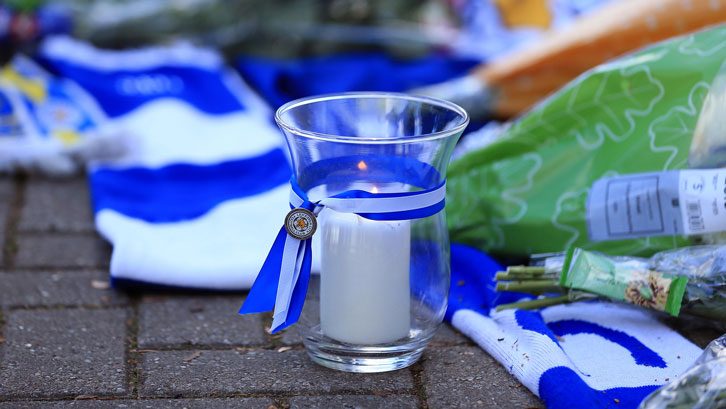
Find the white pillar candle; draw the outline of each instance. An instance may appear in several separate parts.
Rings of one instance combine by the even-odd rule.
[[[355,214],[337,212],[326,208],[319,216],[322,242],[321,254],[320,315],[322,332],[329,337],[346,343],[368,345],[392,342],[407,336],[410,330],[410,283],[409,279],[410,257],[410,221],[376,221],[365,219]]]

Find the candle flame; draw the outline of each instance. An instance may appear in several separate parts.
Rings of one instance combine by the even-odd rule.
[[[366,163],[365,162],[361,160],[357,165],[358,169],[363,171],[367,170],[368,167]]]
[[[379,191],[377,187],[378,186],[373,186],[371,190],[372,192],[372,193],[376,194],[380,192]]]

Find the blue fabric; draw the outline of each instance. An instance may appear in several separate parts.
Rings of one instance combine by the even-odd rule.
[[[355,213],[362,217],[371,220],[409,220],[428,217],[436,214],[443,210],[445,206],[445,199],[442,199],[441,201],[433,205],[421,208],[403,211],[380,213]],[[445,181],[433,188],[420,191],[396,193],[374,193],[358,190],[348,191],[332,196],[336,198],[385,198],[404,197],[416,195],[433,191],[437,189],[443,189]]]
[[[364,162],[368,165],[365,176],[371,181],[379,182],[400,182],[423,189],[423,191],[391,193],[374,193],[358,190],[350,190],[331,196],[335,198],[383,198],[411,196],[433,191],[442,187],[445,182],[441,181],[441,175],[433,166],[410,157],[389,155],[356,155],[322,160],[318,160],[309,166],[302,172],[310,182],[306,184],[308,190],[316,185],[331,184],[338,181],[350,181],[350,169],[355,169],[360,162]],[[437,213],[445,208],[445,199],[438,203],[427,207],[397,212],[375,213],[356,213],[361,217],[373,220],[407,220],[427,217]],[[293,175],[290,183],[293,190],[302,198],[306,197],[305,191],[299,184],[297,180]]]
[[[442,54],[433,54],[415,59],[401,60],[380,52],[350,53],[314,57],[296,60],[279,60],[246,56],[239,57],[236,66],[248,82],[271,104],[278,107],[294,99],[320,94],[354,91],[380,91],[399,92],[444,81],[465,74],[481,61]]]
[[[610,409],[637,408],[641,401],[660,386],[653,385],[631,388],[614,388],[603,390],[597,390],[589,387],[576,372],[569,368],[561,366],[547,370],[540,376],[539,394],[547,408],[566,409],[605,408]]]
[[[9,137],[17,137],[22,135],[22,130],[21,125],[14,121],[5,120],[5,118],[14,118],[16,108],[14,108],[4,90],[0,90],[0,118],[4,119],[0,123],[0,136],[4,138]]]
[[[475,248],[463,244],[451,243],[451,285],[448,306],[445,319],[450,322],[454,312],[461,309],[477,311],[487,315],[489,310],[497,305],[510,303],[525,298],[532,298],[529,295],[511,292],[497,292],[494,277],[497,271],[503,271],[505,268],[492,258]]]
[[[307,244],[300,250],[304,252],[302,261],[300,276],[294,287],[290,304],[290,311],[292,312],[289,317],[278,329],[283,329],[297,322],[301,313],[305,299],[307,294],[307,290],[311,273],[312,261],[312,240],[308,240]]]
[[[495,284],[492,273],[502,269],[495,261],[480,251],[468,246],[451,243],[451,283],[448,306],[445,319],[451,321],[453,313],[461,309],[468,309],[486,314],[494,303],[498,296],[495,290]]]
[[[413,237],[411,241],[410,254],[411,254],[410,267],[410,289],[412,296],[420,300],[433,311],[438,309],[446,301],[441,297],[445,295],[438,291],[431,291],[432,286],[437,286],[436,279],[440,273],[440,266],[445,265],[448,254],[439,242],[420,238]]]
[[[208,165],[175,164],[156,169],[144,167],[117,168],[101,168],[88,176],[93,196],[93,203],[96,212],[106,209],[111,209],[128,216],[154,223],[173,222],[197,218],[225,201],[252,196],[269,190],[287,182],[291,172],[284,153],[281,149],[273,149],[267,153],[256,157],[248,158]]]
[[[256,313],[265,312],[273,310],[275,303],[275,297],[277,292],[279,281],[281,261],[287,232],[283,225],[278,234],[269,253],[279,255],[279,257],[267,257],[244,303],[239,311],[240,314]]]
[[[42,62],[60,75],[71,78],[92,94],[109,117],[120,117],[152,100],[162,98],[173,98],[185,101],[205,113],[214,115],[229,113],[246,109],[241,102],[219,78],[225,74],[222,70],[215,71],[188,66],[163,66],[133,70],[102,70],[87,66],[79,65],[69,61],[45,58]]]
[[[423,208],[406,211],[383,213],[356,213],[361,217],[372,220],[388,220],[392,221],[397,220],[409,220],[427,217],[438,213],[444,209],[445,205],[445,199],[434,205]]]
[[[517,322],[522,329],[528,330],[548,336],[553,342],[558,343],[554,333],[553,332],[544,321],[540,313],[536,311],[520,310],[515,310],[515,317]]]

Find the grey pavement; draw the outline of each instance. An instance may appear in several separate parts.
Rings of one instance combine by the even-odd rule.
[[[275,409],[302,408],[540,408],[544,405],[491,357],[448,325],[442,326],[420,362],[406,369],[384,374],[355,374],[338,372],[318,366],[308,359],[294,327],[274,336],[264,332],[270,315],[239,316],[235,313],[246,294],[207,295],[154,293],[127,294],[107,288],[110,247],[95,233],[85,178],[57,181],[36,177],[0,178],[0,409],[21,408],[190,408],[252,408]],[[698,329],[681,331],[703,347],[713,334]]]

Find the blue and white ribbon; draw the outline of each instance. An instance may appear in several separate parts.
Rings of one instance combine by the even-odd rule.
[[[239,313],[243,314],[269,311],[274,308],[273,321],[270,331],[273,333],[294,324],[299,318],[306,294],[311,268],[312,251],[311,247],[312,239],[300,240],[290,235],[283,226],[280,230],[256,280]],[[429,189],[414,192],[394,193],[372,193],[360,190],[349,190],[312,203],[294,176],[290,181],[290,208],[302,208],[310,211],[317,216],[324,207],[343,213],[354,213],[369,220],[406,220],[423,218],[437,214],[444,208],[445,202],[446,185],[444,181]],[[429,176],[438,175],[436,170],[425,164],[429,171]]]

